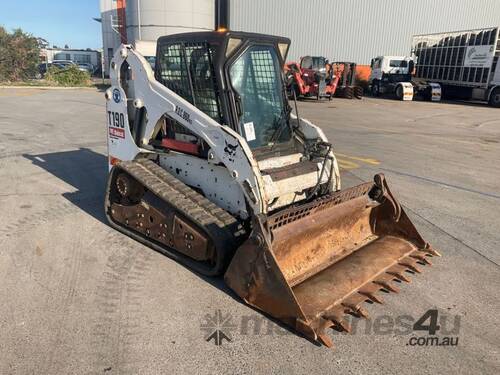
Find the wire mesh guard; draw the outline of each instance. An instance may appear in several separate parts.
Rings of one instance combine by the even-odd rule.
[[[284,105],[280,77],[281,70],[275,50],[269,46],[253,46],[240,56],[231,67],[230,72],[232,86],[239,94],[241,99],[242,113],[240,121],[243,124],[252,122],[255,127],[255,136],[251,140],[247,137],[250,147],[266,146],[270,141],[279,125],[279,121],[282,116]],[[289,138],[289,131],[285,128],[279,135],[278,140],[285,140]]]
[[[489,80],[490,72],[494,72],[500,53],[500,41],[498,41],[498,29],[495,28],[481,30],[469,31],[440,34],[420,35],[414,37],[413,44],[413,52],[417,58],[416,77],[431,80],[437,80],[447,82],[464,82],[474,84],[486,84]],[[467,54],[471,51],[474,46],[485,46],[493,56],[492,64],[488,66],[469,66],[466,64]]]
[[[160,46],[160,82],[173,91],[198,108],[217,122],[222,123],[222,118],[219,100],[219,92],[214,72],[212,61],[215,51],[205,42],[187,43],[180,42],[171,44]]]

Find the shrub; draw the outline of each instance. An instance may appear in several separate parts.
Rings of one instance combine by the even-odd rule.
[[[16,81],[23,80],[34,77],[38,69],[37,65],[39,61],[39,49],[37,39],[30,34],[25,33],[20,29],[15,29],[12,33],[8,33],[4,28],[0,26],[0,82],[5,81]]]
[[[85,71],[81,71],[78,67],[74,65],[70,65],[69,67],[62,69],[55,67],[50,67],[45,77],[48,82],[56,84],[62,86],[87,86],[91,84],[91,78],[89,73]]]

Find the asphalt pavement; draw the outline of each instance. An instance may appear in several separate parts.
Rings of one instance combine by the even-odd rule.
[[[401,285],[401,293],[384,295],[385,305],[368,305],[371,321],[352,320],[354,331],[351,335],[332,332],[335,350],[316,345],[296,335],[242,303],[219,279],[205,278],[108,227],[103,210],[103,196],[107,173],[105,108],[104,93],[93,90],[0,89],[0,302],[0,374],[81,374],[228,373],[235,374],[274,373],[433,374],[437,373],[500,374],[500,268],[500,111],[481,104],[409,102],[370,98],[299,103],[299,114],[322,127],[332,143],[341,167],[343,187],[370,180],[375,173],[383,172],[395,194],[425,239],[444,255],[412,279],[412,283]],[[207,329],[216,325],[230,336],[219,345],[205,340]],[[413,325],[427,313],[417,330]],[[438,327],[433,336],[428,329]]]

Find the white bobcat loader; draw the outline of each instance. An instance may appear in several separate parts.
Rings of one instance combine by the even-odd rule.
[[[308,338],[329,346],[333,344],[325,329],[350,330],[343,315],[368,316],[362,305],[365,301],[381,302],[378,290],[398,291],[393,281],[408,281],[407,273],[420,272],[420,265],[430,264],[428,258],[438,254],[421,237],[391,193],[382,174],[376,175],[374,181],[341,191],[339,171],[332,148],[321,129],[292,113],[287,100],[282,70],[290,42],[287,38],[228,31],[191,33],[162,37],[158,41],[155,71],[131,46],[122,45],[111,63],[111,88],[106,92],[109,164],[110,171],[105,202],[106,215],[114,228],[205,275],[224,275],[225,281],[245,302],[282,321]]]

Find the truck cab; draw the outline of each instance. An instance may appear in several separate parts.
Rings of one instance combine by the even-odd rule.
[[[379,56],[371,59],[371,74],[369,80],[371,91],[373,96],[379,96],[383,94],[394,94],[398,100],[413,100],[414,96],[419,96],[432,101],[440,101],[441,97],[441,89],[439,84],[422,81],[416,81],[413,77],[415,62],[412,57],[404,56]]]
[[[372,86],[372,93],[376,96],[385,91],[384,89],[387,85],[402,82],[407,82],[411,81],[411,75],[414,65],[413,59],[411,57],[403,56],[378,56],[371,60],[371,69],[372,69],[369,81]]]

